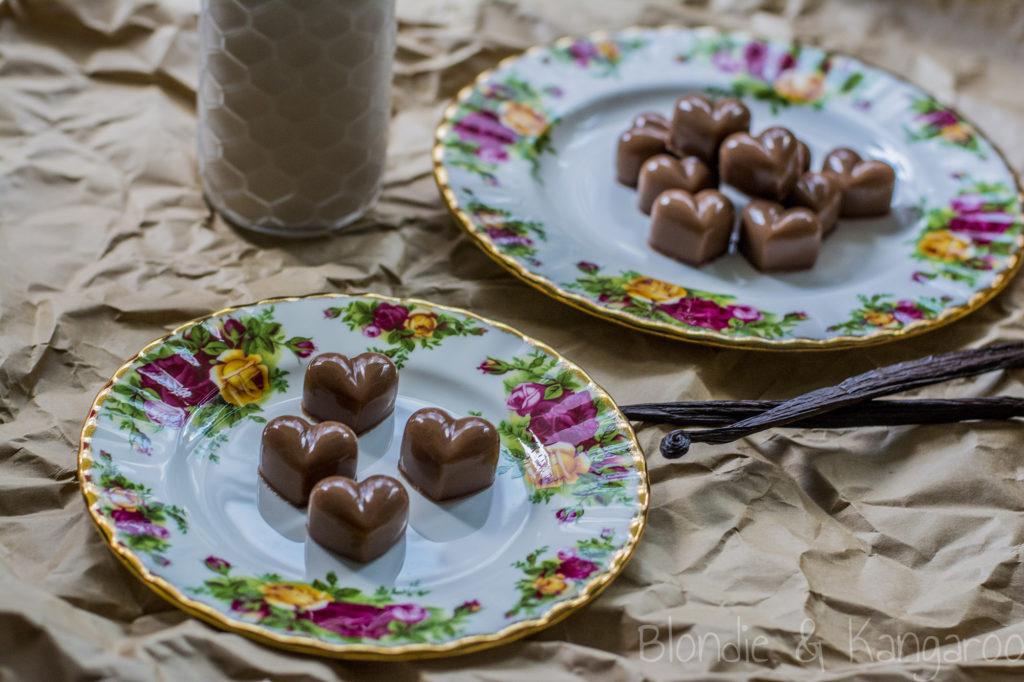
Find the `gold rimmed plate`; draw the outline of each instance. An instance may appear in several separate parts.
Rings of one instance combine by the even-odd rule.
[[[913,85],[855,59],[816,48],[705,28],[663,27],[567,38],[506,60],[462,90],[443,115],[433,152],[436,181],[458,222],[486,252],[518,276],[554,298],[604,318],[653,333],[716,345],[772,349],[827,349],[872,344],[925,332],[969,313],[1000,291],[1019,268],[1022,245],[1021,196],[1016,178],[992,143],[954,111]],[[787,126],[810,146],[814,170],[832,148],[847,147],[890,164],[898,175],[891,213],[878,219],[843,220],[823,244],[816,266],[802,273],[762,274],[733,252],[697,269],[666,258],[647,247],[648,218],[637,210],[635,191],[615,183],[614,158],[617,138],[637,113],[654,110],[669,115],[676,99],[687,91],[740,97],[750,107],[754,133],[773,125]],[[747,199],[727,188],[740,210]]]
[[[112,549],[136,576],[178,607],[217,626],[286,649],[341,657],[382,659],[450,655],[498,645],[550,625],[593,599],[623,569],[642,533],[649,500],[644,457],[629,424],[606,393],[581,370],[552,349],[504,325],[464,311],[419,300],[330,294],[268,301],[221,311],[187,324],[151,344],[120,368],[96,399],[82,432],[78,470],[88,510]],[[438,406],[457,416],[480,415],[499,427],[502,445],[496,481],[488,490],[452,503],[435,505],[410,487],[410,523],[403,539],[379,559],[361,565],[332,554],[306,537],[304,510],[290,506],[270,491],[257,474],[261,433],[266,420],[284,414],[299,414],[304,367],[319,352],[360,353],[369,350],[387,353],[399,367],[399,395],[394,415],[359,438],[358,479],[377,474],[397,475],[397,457],[406,418],[419,407]]]

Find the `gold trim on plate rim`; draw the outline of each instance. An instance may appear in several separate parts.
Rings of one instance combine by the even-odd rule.
[[[554,47],[564,47],[579,39],[602,40],[613,35],[647,31],[709,31],[767,41],[772,41],[748,31],[731,31],[709,25],[688,27],[680,25],[663,25],[654,27],[633,26],[619,30],[599,30],[580,36],[568,36],[560,38],[549,45],[535,45],[520,53],[504,58],[493,67],[483,71],[469,84],[463,87],[445,109],[441,121],[435,130],[435,141],[432,154],[435,181],[450,213],[482,250],[517,277],[554,299],[601,318],[634,329],[672,338],[721,347],[763,350],[829,350],[869,346],[918,335],[951,323],[980,308],[1006,287],[1024,263],[1021,253],[1024,248],[1024,231],[1018,234],[1016,242],[1017,251],[1011,255],[1007,267],[995,277],[988,287],[974,292],[963,304],[945,308],[936,318],[918,320],[896,330],[879,330],[865,335],[841,335],[823,339],[796,338],[786,339],[765,339],[757,337],[728,337],[710,330],[681,328],[658,320],[643,320],[624,312],[608,309],[581,295],[566,290],[546,277],[528,270],[514,259],[503,254],[475,228],[472,218],[462,209],[454,192],[448,182],[447,170],[443,167],[444,147],[443,141],[449,131],[451,120],[459,106],[479,85],[487,80],[499,69],[526,56]],[[1018,201],[1024,204],[1024,191],[1020,177],[999,147],[972,122],[953,110],[955,114],[989,143],[1010,174],[1016,186]],[[929,91],[864,59],[839,52],[832,53],[857,61],[916,89],[938,101]]]
[[[504,324],[462,309],[413,298],[400,298],[368,293],[354,294],[324,293],[301,296],[271,298],[244,305],[232,306],[190,321],[148,344],[133,357],[121,365],[95,398],[81,432],[78,456],[78,479],[89,513],[108,546],[132,573],[162,597],[187,613],[222,629],[243,635],[258,642],[295,652],[361,660],[406,660],[447,656],[473,652],[510,642],[553,625],[592,600],[619,575],[633,554],[644,531],[649,503],[649,485],[645,457],[630,423],[619,410],[614,400],[587,373],[546,344]],[[615,411],[616,423],[631,442],[634,463],[640,476],[637,492],[638,510],[631,520],[627,541],[612,557],[608,569],[585,583],[573,598],[555,604],[543,616],[514,623],[494,633],[462,637],[443,644],[411,644],[391,646],[360,644],[335,644],[274,632],[256,625],[231,619],[215,609],[185,595],[176,587],[144,566],[135,551],[115,538],[113,522],[100,514],[94,505],[98,498],[98,485],[85,480],[84,471],[92,466],[92,436],[97,427],[98,413],[116,381],[143,355],[172,337],[213,318],[245,308],[316,298],[333,299],[368,298],[398,304],[411,304],[465,316],[515,336],[558,359],[598,397],[607,401]]]

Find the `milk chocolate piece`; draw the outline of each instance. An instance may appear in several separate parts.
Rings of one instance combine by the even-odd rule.
[[[355,477],[358,446],[357,437],[349,427],[341,423],[329,421],[312,426],[302,418],[288,415],[272,419],[263,430],[258,471],[269,487],[290,503],[297,506],[305,505],[312,489],[317,482],[332,475]]]
[[[388,476],[373,475],[358,483],[343,476],[328,477],[315,485],[309,498],[307,527],[310,538],[325,548],[353,560],[366,563],[382,555],[400,539],[407,525],[409,509],[409,496],[400,482]]]
[[[804,173],[810,170],[811,164],[811,153],[809,147],[802,141],[798,139],[797,141],[798,149],[797,153],[799,161],[800,172]]]
[[[761,200],[754,200],[743,210],[741,222],[740,250],[758,271],[771,272],[807,269],[813,266],[820,248],[822,233],[820,221],[814,212],[802,207],[786,210],[777,203]]]
[[[875,160],[864,160],[853,150],[846,148],[838,148],[827,154],[822,170],[836,172],[842,191],[840,215],[844,217],[873,217],[885,215],[889,211],[895,186],[896,174],[892,167],[884,162]]]
[[[672,120],[668,147],[670,151],[680,156],[693,155],[710,164],[715,164],[719,146],[726,137],[732,133],[749,131],[751,118],[749,110],[739,99],[727,98],[713,102],[704,95],[694,93],[682,96],[675,104]]]
[[[303,409],[314,418],[341,422],[352,428],[357,434],[361,434],[379,423],[393,412],[398,388],[398,371],[391,359],[381,353],[367,352],[351,358],[338,353],[326,353],[316,356],[306,369],[302,405]]]
[[[834,172],[804,172],[784,204],[790,207],[807,207],[816,213],[821,224],[824,237],[830,234],[834,228],[838,219],[842,198],[842,191],[839,178]]]
[[[661,114],[656,112],[642,112],[635,117],[632,122],[631,128],[650,128],[668,133],[670,128],[670,124],[667,118]]]
[[[636,186],[641,165],[647,158],[665,152],[668,135],[666,131],[651,127],[633,128],[625,132],[620,136],[617,149],[616,172],[618,182],[629,187]]]
[[[714,259],[727,250],[734,223],[734,207],[730,200],[717,190],[707,189],[693,195],[683,190],[669,190],[661,194],[654,203],[649,240],[649,245],[655,250],[672,258],[693,266],[698,266]]]
[[[721,180],[752,196],[781,201],[792,191],[801,173],[801,161],[798,141],[788,129],[780,127],[770,127],[756,137],[743,133],[736,133],[728,136],[720,149],[719,156]]]
[[[652,205],[657,196],[669,189],[681,189],[694,194],[700,190],[714,187],[716,183],[712,172],[703,161],[692,155],[680,160],[669,154],[660,154],[646,159],[640,171],[638,186],[638,208],[645,214],[650,214]]]
[[[412,414],[406,426],[400,450],[399,469],[409,483],[427,497],[435,501],[444,501],[478,492],[490,486],[494,481],[499,452],[499,435],[491,423],[479,417],[454,418],[444,411],[436,408],[423,408]]]

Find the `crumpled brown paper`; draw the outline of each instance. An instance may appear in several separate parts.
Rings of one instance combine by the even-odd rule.
[[[621,403],[672,399],[783,398],[876,366],[940,351],[1024,338],[1024,283],[1020,278],[984,309],[945,329],[903,342],[848,352],[771,354],[707,348],[628,331],[550,300],[504,273],[451,223],[430,176],[431,134],[446,100],[478,72],[519,49],[566,34],[635,24],[708,23],[794,38],[855,54],[916,81],[957,106],[1005,150],[1017,169],[1024,167],[1024,94],[1018,86],[1024,55],[1024,16],[1015,0],[814,1],[716,0],[685,2],[407,0],[399,3],[400,30],[389,172],[384,195],[372,215],[336,237],[296,242],[238,233],[210,213],[199,191],[193,143],[197,3],[187,0],[12,0],[0,5],[0,637],[0,679],[447,679],[1010,679],[1024,671],[1024,576],[1019,545],[1024,537],[1024,468],[1020,423],[839,430],[774,430],[731,445],[695,447],[685,460],[669,464],[656,453],[662,429],[642,430],[653,486],[649,526],[637,553],[621,577],[595,603],[540,634],[510,645],[458,658],[393,664],[334,661],[285,653],[209,627],[170,606],[124,570],[95,532],[77,489],[75,459],[79,429],[95,393],[123,360],[171,327],[216,309],[267,297],[325,291],[372,291],[429,298],[503,320],[554,346],[588,370]],[[1002,372],[925,391],[928,396],[1024,395],[1020,372]]]

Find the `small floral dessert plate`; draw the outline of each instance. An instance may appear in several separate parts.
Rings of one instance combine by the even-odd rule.
[[[552,349],[501,324],[464,311],[415,300],[330,294],[296,299],[279,299],[222,311],[187,324],[151,344],[120,368],[96,399],[82,433],[78,470],[88,509],[112,549],[141,580],[180,608],[217,626],[290,650],[354,658],[405,658],[462,653],[503,643],[550,625],[594,598],[623,569],[642,533],[649,500],[644,457],[629,424],[606,393],[581,370]],[[433,504],[410,487],[410,522],[403,540],[368,565],[350,562],[306,539],[305,510],[294,508],[270,491],[257,474],[262,430],[267,419],[286,414],[299,414],[305,366],[314,354],[331,351],[352,355],[369,350],[389,354],[399,368],[399,395],[394,415],[359,438],[358,478],[381,473],[397,477],[398,450],[406,420],[415,409],[435,405],[456,416],[481,415],[497,426],[503,443],[496,481],[487,491],[444,505]]]
[[[1023,242],[1019,184],[996,148],[957,113],[910,84],[852,58],[797,44],[768,41],[709,28],[665,27],[568,38],[505,60],[459,93],[436,132],[435,177],[452,213],[482,248],[518,276],[554,298],[604,318],[655,333],[713,344],[761,348],[831,348],[875,343],[922,332],[961,317],[993,297],[1020,267]],[[760,274],[735,252],[695,269],[654,252],[646,244],[649,221],[636,207],[636,192],[614,182],[616,140],[637,113],[653,110],[669,116],[679,95],[693,91],[742,98],[752,112],[752,133],[779,124],[789,128],[812,149],[812,169],[819,169],[827,151],[842,145],[893,165],[898,177],[892,212],[883,219],[844,220],[825,241],[814,269],[786,274]],[[740,210],[746,201],[738,192],[731,195]]]

